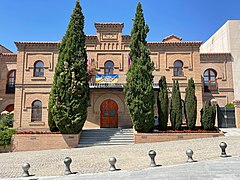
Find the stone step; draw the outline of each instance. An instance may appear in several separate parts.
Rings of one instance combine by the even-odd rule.
[[[123,139],[119,139],[115,138],[117,139],[109,139],[111,140],[105,139],[90,139],[92,140],[87,139],[83,139],[80,141],[81,143],[85,142],[89,143],[94,142],[106,141],[107,142],[121,142],[122,141],[127,142],[131,142],[135,141],[132,139],[128,139],[130,138],[126,139],[122,138]]]
[[[87,144],[78,144],[78,147],[82,148],[80,147],[85,147],[100,146],[105,146],[120,145],[130,145],[130,143],[111,143],[107,142],[105,143],[101,143],[91,144],[93,143]]]
[[[82,132],[81,137],[105,137],[120,136],[133,136],[133,133],[124,133],[126,134],[120,133],[112,134],[100,133],[102,134],[98,133],[83,133]]]
[[[134,144],[133,131],[132,129],[128,129],[108,128],[102,128],[100,129],[91,129],[83,130],[81,136],[80,141],[78,147],[86,147],[93,146],[114,145],[121,145]]]

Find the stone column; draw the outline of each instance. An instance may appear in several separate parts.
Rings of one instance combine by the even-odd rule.
[[[240,100],[234,100],[233,102],[235,106],[235,118],[236,128],[240,128]]]

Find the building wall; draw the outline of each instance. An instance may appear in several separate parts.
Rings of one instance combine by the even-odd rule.
[[[0,113],[5,110],[8,105],[14,104],[14,94],[6,94],[6,87],[8,75],[9,71],[14,70],[16,70],[16,59],[17,55],[12,53],[0,53]]]
[[[18,129],[34,129],[39,128],[44,129],[48,129],[48,100],[54,73],[54,69],[57,62],[58,52],[57,48],[58,42],[54,43],[32,43],[27,44],[21,43],[16,43],[18,48],[17,63],[17,73],[15,95],[15,107],[14,119],[15,117],[14,127]],[[40,100],[42,103],[42,122],[31,122],[32,104],[35,100]],[[33,77],[34,63],[40,60],[44,63],[44,77]]]
[[[232,101],[233,97],[233,87],[231,68],[232,63],[229,55],[223,56],[220,54],[215,54],[214,57],[209,55],[203,55],[199,53],[201,42],[185,42],[176,36],[171,36],[164,39],[164,42],[149,42],[148,46],[151,51],[151,58],[154,63],[155,69],[153,73],[154,77],[154,88],[157,89],[159,80],[162,75],[166,76],[169,92],[169,97],[171,97],[171,92],[173,80],[178,80],[183,101],[185,96],[185,88],[187,87],[188,79],[193,78],[195,82],[197,101],[198,101],[197,108],[198,113],[197,118],[197,125],[200,125],[200,111],[203,105],[203,101],[209,100],[209,94],[203,93],[203,86],[202,75],[206,68],[214,67],[218,73],[219,94],[211,95],[223,103]],[[15,102],[15,120],[14,127],[18,129],[48,129],[48,100],[58,55],[57,45],[60,43],[56,42],[15,42],[18,49],[17,62],[17,72]],[[128,110],[125,104],[125,99],[122,87],[120,86],[126,82],[126,74],[129,68],[129,48],[130,36],[122,34],[123,23],[94,23],[97,31],[96,36],[86,36],[86,48],[89,62],[93,68],[95,68],[97,74],[104,74],[104,65],[106,61],[112,61],[114,64],[114,73],[119,75],[117,84],[107,82],[101,84],[97,84],[92,79],[91,89],[90,104],[88,108],[88,116],[84,128],[100,128],[100,107],[102,102],[107,99],[112,99],[118,104],[118,127],[131,127],[132,124]],[[42,116],[42,122],[31,122],[32,104],[35,100],[39,100],[43,103]],[[33,77],[33,73],[34,63],[40,60],[44,63],[44,77]],[[183,64],[183,76],[174,76],[174,62],[179,59]],[[155,102],[154,109],[155,116],[157,114],[157,106]],[[157,98],[157,90],[155,94]]]
[[[206,102],[210,101],[212,99],[216,99],[219,106],[224,106],[229,103],[233,102],[234,98],[233,78],[232,69],[232,57],[230,53],[202,53],[201,56],[201,72],[202,76],[207,69],[211,69],[215,71],[216,71],[217,75],[216,79],[218,88],[217,91],[208,92],[204,92],[203,95],[203,101]]]
[[[229,20],[201,46],[201,53],[213,53],[226,52],[230,52],[232,56],[232,69],[233,75],[232,73],[233,79],[234,93],[234,97],[236,100],[240,99],[240,83],[238,79],[240,75],[240,68],[239,70],[240,64],[240,28],[239,30],[240,24],[240,20]]]

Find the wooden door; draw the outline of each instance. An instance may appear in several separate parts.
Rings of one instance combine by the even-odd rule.
[[[6,111],[11,112],[14,110],[14,104],[12,104],[8,105],[5,109]]]
[[[101,112],[100,127],[103,128],[114,128],[118,127],[118,106],[116,102],[110,99],[108,99],[103,101],[100,107]]]

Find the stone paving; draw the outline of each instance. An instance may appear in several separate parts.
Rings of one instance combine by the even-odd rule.
[[[149,166],[148,150],[152,149],[156,150],[157,154],[156,161],[162,165],[165,166],[184,163],[186,160],[185,152],[188,147],[194,150],[194,158],[198,160],[214,159],[219,157],[220,153],[220,149],[218,146],[221,141],[224,141],[228,143],[227,153],[234,155],[239,155],[240,144],[239,141],[239,137],[223,137],[221,138],[202,139],[192,140],[158,143],[122,146],[94,147],[74,149],[55,150],[28,152],[22,152],[3,154],[0,155],[1,160],[0,163],[1,168],[0,177],[19,177],[22,172],[21,165],[26,161],[31,164],[30,173],[39,176],[58,176],[63,175],[64,169],[63,161],[64,157],[69,156],[73,159],[72,170],[81,173],[90,173],[105,172],[109,170],[108,158],[114,155],[117,159],[117,167],[123,170],[130,170],[143,169]]]
[[[124,171],[108,172],[93,174],[79,174],[67,176],[55,177],[40,177],[39,180],[73,180],[84,179],[95,180],[102,179],[106,180],[119,179],[129,179],[133,180],[146,179],[177,180],[214,180],[235,180],[240,179],[240,157],[231,157],[229,158],[219,158],[216,160],[207,160],[209,161],[204,160],[199,162],[193,163],[187,163],[179,165],[167,166],[162,166],[151,168],[146,168],[142,170],[134,170]],[[33,180],[33,176],[29,178],[21,178],[21,180],[31,179]]]
[[[222,132],[223,131],[225,134],[223,135],[228,136],[240,136],[240,128],[220,128]]]
[[[191,166],[185,163],[188,157],[185,155],[186,149],[191,148],[194,152],[193,158],[200,162],[193,165],[196,166],[207,160],[214,160],[219,159],[220,152],[219,143],[223,141],[227,143],[228,146],[226,150],[228,155],[229,154],[237,158],[240,154],[240,136],[227,136],[222,137],[201,139],[186,140],[156,143],[115,146],[101,146],[82,148],[38,151],[24,152],[4,153],[0,154],[0,178],[12,178],[20,177],[22,173],[22,169],[21,167],[24,162],[29,162],[31,166],[29,173],[36,175],[30,178],[33,179],[37,179],[34,177],[41,177],[46,176],[51,179],[49,176],[64,176],[64,166],[63,162],[64,158],[68,156],[72,158],[73,161],[71,167],[72,171],[80,173],[82,178],[86,176],[81,174],[98,173],[89,176],[89,179],[97,179],[102,174],[106,174],[102,177],[110,178],[109,167],[108,158],[114,155],[117,159],[116,167],[121,169],[121,171],[113,173],[119,173],[122,178],[127,177],[127,174],[140,175],[139,179],[147,177],[149,172],[158,170],[151,170],[148,172],[150,160],[148,156],[148,151],[152,149],[157,152],[156,163],[162,165],[159,169],[158,177],[157,175],[151,178],[164,177],[160,174],[164,172],[174,176],[175,172],[179,171],[178,177],[185,176],[184,166]],[[215,172],[208,168],[208,175]],[[174,166],[175,168],[166,167],[166,166],[179,165],[181,166]],[[163,170],[165,168],[169,168],[169,173]],[[235,174],[231,174],[231,178],[235,178]],[[240,165],[238,164],[238,169],[240,173]],[[206,168],[204,164],[200,169]],[[175,178],[169,176],[170,180]],[[113,176],[117,177],[119,175],[115,174]],[[52,179],[56,179],[57,177],[52,177]],[[228,165],[226,169],[227,170],[230,165]]]

